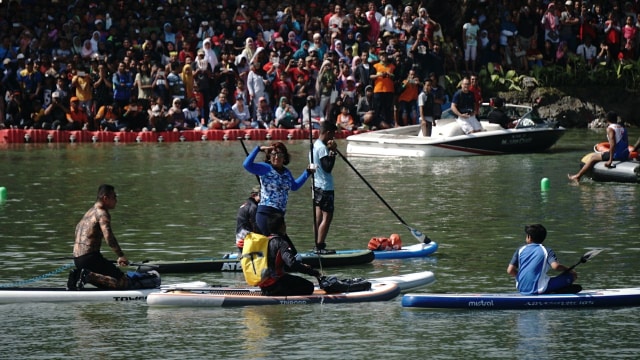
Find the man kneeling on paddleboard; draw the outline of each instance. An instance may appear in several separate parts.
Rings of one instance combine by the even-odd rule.
[[[117,203],[117,197],[114,186],[104,184],[99,186],[96,202],[85,214],[76,227],[74,250],[73,249],[74,262],[77,268],[74,272],[76,279],[71,279],[75,276],[70,276],[68,288],[73,289],[79,284],[81,288],[86,281],[100,288],[111,289],[129,289],[129,278],[113,264],[114,263],[104,258],[100,251],[103,238],[118,257],[117,262],[118,266],[127,266],[129,262],[119,245],[111,228],[111,219],[109,210],[114,209]]]
[[[526,244],[518,249],[514,254],[507,268],[507,273],[515,277],[517,289],[521,294],[528,295],[532,295],[550,293],[576,293],[582,289],[577,285],[572,285],[577,277],[577,273],[559,262],[553,250],[545,247],[542,244],[546,237],[547,232],[543,225],[539,224],[534,224],[525,226],[526,240]],[[555,270],[562,271],[561,275],[551,278],[546,274],[550,267]]]

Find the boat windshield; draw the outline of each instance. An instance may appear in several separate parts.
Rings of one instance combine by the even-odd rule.
[[[502,109],[511,120],[517,121],[515,128],[545,127],[549,125],[544,117],[542,117],[536,109],[529,106],[520,105],[506,104]],[[487,120],[489,113],[494,109],[487,103],[483,103],[480,107],[478,116],[478,120]],[[441,119],[455,119],[456,117],[451,109],[447,109],[442,114]]]
[[[546,124],[545,119],[541,117],[536,108],[534,108],[529,111],[523,114],[519,119],[515,127],[515,128],[519,128],[538,127]]]

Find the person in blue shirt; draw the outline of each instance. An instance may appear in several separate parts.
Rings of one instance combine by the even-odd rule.
[[[577,273],[560,263],[557,258],[553,250],[545,247],[542,244],[546,237],[547,232],[544,226],[540,224],[525,225],[526,241],[525,245],[516,250],[507,268],[507,273],[515,277],[517,289],[521,294],[528,295],[555,293],[574,293],[582,289],[578,285],[572,285],[577,277]],[[547,275],[547,271],[551,268],[558,271],[563,271],[560,275],[552,278]]]
[[[317,236],[314,252],[323,254],[335,253],[335,250],[330,250],[326,249],[326,238],[332,221],[334,210],[334,184],[332,172],[335,163],[337,144],[334,139],[337,128],[333,122],[327,121],[320,122],[319,138],[314,142],[313,149],[313,162],[317,168],[314,177],[314,200]]]
[[[290,156],[285,145],[281,142],[275,142],[269,146],[257,146],[246,158],[243,163],[244,168],[251,173],[259,176],[261,185],[260,192],[260,200],[256,214],[256,223],[261,234],[268,236],[269,232],[267,225],[267,220],[274,214],[280,214],[284,216],[287,206],[289,190],[295,191],[302,187],[310,175],[314,170],[308,168],[295,180],[289,169],[285,167],[290,161]],[[262,151],[266,153],[265,162],[254,163],[257,154]]]

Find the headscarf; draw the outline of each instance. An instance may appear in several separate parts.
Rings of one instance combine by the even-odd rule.
[[[72,43],[73,52],[76,54],[81,54],[83,49],[83,44],[79,41],[81,40],[79,36],[77,35],[73,37],[72,40],[71,45]]]
[[[256,63],[258,59],[259,54],[265,50],[265,48],[263,47],[258,47],[255,52],[250,62],[252,63]],[[260,69],[262,66],[262,64],[259,64]]]
[[[100,37],[101,35],[99,31],[94,31],[90,39],[92,47],[93,52],[97,53],[99,51],[99,47],[98,44],[100,40]],[[98,35],[98,39],[96,41],[95,37],[96,33]]]
[[[249,40],[253,38],[248,37],[245,41],[245,46],[241,54],[245,56],[248,60],[253,58],[255,51],[255,43],[254,41],[250,43]],[[238,64],[237,57],[236,59],[236,65]]]
[[[81,50],[80,54],[82,58],[87,59],[91,57],[95,52],[91,43],[91,40],[85,40],[81,49]]]
[[[203,41],[203,49],[205,54],[204,59],[210,64],[211,68],[212,72],[213,71],[219,62],[214,50],[213,49],[212,43],[210,38],[208,38]],[[209,44],[208,48],[204,45]]]
[[[185,64],[180,75],[185,87],[185,99],[187,99],[193,97],[194,89],[194,81],[193,70],[190,64]],[[192,71],[187,71],[187,70],[191,70]]]

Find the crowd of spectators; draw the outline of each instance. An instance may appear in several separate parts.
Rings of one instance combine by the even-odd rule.
[[[0,27],[0,69],[2,73],[0,111],[0,128],[82,129],[116,131],[298,127],[328,119],[344,129],[392,127],[418,123],[417,101],[425,81],[431,81],[429,88],[442,92],[446,72],[474,74],[491,63],[496,67],[526,72],[537,66],[566,65],[571,53],[580,56],[588,66],[638,58],[640,17],[640,1],[597,0],[569,1],[528,0],[460,0],[461,9],[442,10],[456,2],[395,0],[322,0],[269,2],[265,0],[150,0],[114,1],[14,0],[1,2]]]

